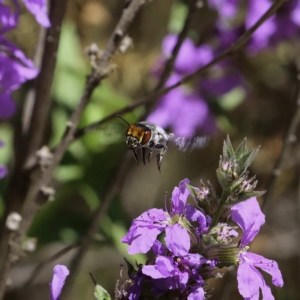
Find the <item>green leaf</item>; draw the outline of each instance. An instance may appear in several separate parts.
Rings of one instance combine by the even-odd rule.
[[[248,174],[243,175],[245,176],[241,176],[232,182],[231,182],[229,186],[228,184],[229,191],[232,192],[238,188],[240,187],[241,183],[245,180],[247,180],[247,176]]]
[[[230,140],[229,135],[227,135],[227,137],[225,141],[224,140],[223,151],[223,157],[225,158],[229,156],[231,158],[235,158],[235,152],[233,148]]]
[[[239,175],[242,172],[246,171],[254,159],[257,154],[259,150],[259,147],[257,147],[250,151],[239,160],[237,162],[238,165],[237,172]]]
[[[266,193],[266,189],[265,191],[254,191],[250,193],[246,193],[239,196],[238,195],[238,200],[231,202],[225,203],[226,207],[232,207],[232,206],[244,201],[245,201],[253,197],[257,197],[261,196]]]
[[[227,173],[226,175],[226,173],[222,171],[218,168],[216,172],[217,176],[217,178],[220,184],[223,189],[227,187],[228,183],[230,182],[230,178],[229,177]]]
[[[238,162],[241,158],[242,157],[248,152],[247,145],[247,138],[244,138],[244,139],[240,145],[238,147],[235,152],[235,155]]]
[[[96,298],[96,299],[101,300],[111,300],[111,298],[109,294],[101,285],[97,284],[95,287],[94,294]]]
[[[253,197],[257,197],[261,196],[266,193],[266,190],[262,191],[255,191],[248,193],[246,193],[240,196],[238,196],[238,202],[244,201],[249,199]]]

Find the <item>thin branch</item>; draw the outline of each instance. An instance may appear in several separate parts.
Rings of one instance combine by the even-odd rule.
[[[198,8],[198,4],[199,0],[190,0],[188,12],[182,29],[178,36],[177,41],[173,48],[171,55],[167,60],[164,67],[162,74],[155,88],[154,87],[154,91],[157,91],[163,88],[170,75],[173,70],[174,66],[174,64],[179,53],[181,47],[188,33],[193,19],[196,13]]]
[[[50,91],[52,80],[58,41],[60,32],[59,28],[61,27],[67,1],[51,1],[49,17],[52,27],[48,29],[46,35],[52,37],[52,43],[48,45],[46,50],[40,43],[47,43],[43,34],[44,29],[42,29],[35,56],[35,62],[39,68],[42,56],[42,64],[40,73],[37,78],[36,91],[36,95],[28,95],[26,101],[30,98],[35,102],[34,107],[35,113],[30,115],[26,121],[36,123],[36,127],[33,130],[32,135],[25,136],[24,125],[28,126],[29,124],[18,122],[15,134],[15,156],[16,160],[11,179],[6,194],[6,203],[4,215],[1,224],[1,245],[0,252],[1,250],[0,294],[0,299],[3,298],[6,286],[7,277],[10,271],[11,263],[15,258],[13,255],[10,259],[10,233],[6,227],[5,222],[7,217],[11,211],[19,211],[23,203],[24,197],[30,184],[30,177],[27,171],[23,167],[26,159],[29,152],[29,148],[36,144],[36,138],[40,136],[39,130],[45,127],[49,110],[50,100]],[[44,121],[38,118],[43,114]],[[27,106],[25,103],[24,109],[25,111]],[[42,48],[45,50],[43,54]]]
[[[273,3],[273,4],[263,16],[251,27],[234,43],[210,62],[197,70],[193,73],[189,74],[178,81],[174,84],[168,87],[160,89],[145,97],[143,99],[115,112],[101,120],[93,123],[87,126],[76,131],[74,138],[75,139],[79,138],[83,135],[89,132],[97,129],[97,127],[110,120],[115,118],[117,114],[118,116],[131,111],[138,107],[143,105],[154,101],[160,96],[167,93],[177,87],[191,80],[196,77],[201,75],[218,63],[223,60],[227,57],[231,55],[245,44],[251,37],[256,30],[278,10],[283,4],[287,0],[279,0]]]
[[[59,258],[75,248],[79,247],[82,244],[79,242],[77,242],[73,244],[65,247],[47,259],[38,264],[36,267],[33,271],[31,275],[25,283],[24,286],[26,286],[31,285],[36,278],[40,273],[45,266],[55,261]]]
[[[21,250],[21,244],[32,222],[33,217],[41,205],[38,200],[42,195],[41,188],[49,185],[53,172],[63,156],[70,143],[71,143],[82,113],[89,100],[92,93],[102,80],[108,76],[110,71],[109,61],[118,48],[120,42],[125,35],[133,19],[141,7],[145,4],[146,0],[132,0],[127,8],[123,12],[121,18],[108,42],[96,67],[87,79],[84,91],[79,103],[72,115],[66,129],[64,136],[54,152],[52,163],[48,169],[43,172],[36,170],[32,175],[36,182],[33,182],[26,196],[22,216],[23,220],[18,231],[13,233],[9,242],[8,249],[6,253],[0,269],[0,299],[2,299],[5,289],[7,279],[13,262],[14,262],[19,258]]]
[[[130,162],[128,158],[120,160],[122,161],[121,167],[119,169],[117,176],[113,179],[111,184],[101,202],[93,214],[92,218],[92,222],[87,232],[84,236],[80,247],[74,257],[69,267],[70,273],[66,281],[62,294],[61,299],[68,299],[71,289],[75,281],[79,270],[83,260],[86,254],[90,247],[91,242],[93,241],[97,232],[99,228],[99,225],[102,219],[110,205],[112,200],[117,194],[125,179],[128,172],[128,165]],[[130,153],[126,153],[125,156],[126,156]]]
[[[276,162],[269,180],[266,186],[267,193],[262,204],[262,210],[266,212],[267,205],[273,197],[275,186],[276,181],[278,177],[281,173],[281,170],[289,155],[290,155],[291,145],[297,140],[295,135],[300,121],[300,73],[298,73],[297,80],[296,90],[294,103],[296,103],[297,107],[291,120],[288,130],[286,134],[283,138],[283,145],[279,156]]]
[[[57,57],[57,54],[62,23],[66,8],[67,0],[62,1],[51,1],[50,17],[51,23],[51,27],[47,30],[44,42],[44,50],[40,73],[35,83],[35,96],[32,110],[30,113],[30,122],[29,127],[25,133],[25,149],[24,153],[25,157],[29,158],[34,155],[37,150],[41,147],[45,137],[45,129],[49,118],[51,102],[51,91]]]

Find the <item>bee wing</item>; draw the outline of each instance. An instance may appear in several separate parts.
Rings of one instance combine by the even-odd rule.
[[[125,140],[126,133],[126,129],[123,129],[125,128],[114,124],[110,124],[110,125],[98,127],[98,128],[94,130],[97,134],[98,141],[104,144],[111,144]]]
[[[176,145],[180,151],[186,152],[187,151],[191,152],[192,151],[195,149],[202,148],[206,147],[208,143],[210,138],[206,136],[198,136],[189,138],[185,137],[179,137],[174,134],[169,134],[169,141],[171,141],[171,143]]]

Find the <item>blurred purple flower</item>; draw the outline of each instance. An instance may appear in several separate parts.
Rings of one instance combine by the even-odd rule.
[[[51,24],[50,23],[47,13],[47,0],[23,0],[24,3],[28,10],[35,16],[36,20],[41,26],[46,27],[50,27]]]
[[[300,0],[292,0],[285,3],[277,12],[275,16],[276,24],[276,29],[275,33],[272,37],[271,42],[272,44],[276,44],[284,40],[295,37],[295,36],[299,35],[300,31]]]
[[[9,30],[14,29],[16,26],[18,21],[20,10],[20,9],[19,5],[17,1],[14,1],[15,11],[16,12],[12,12],[11,8],[3,4],[4,0],[0,0],[0,35],[8,31]]]
[[[206,64],[212,60],[213,56],[213,52],[211,48],[207,45],[205,45],[198,47],[194,45],[193,41],[187,38],[184,41],[181,47],[175,62],[175,71],[182,73],[191,73],[195,71],[200,67]],[[163,54],[168,58],[171,54],[173,49],[177,42],[178,36],[174,34],[170,34],[165,37],[163,41],[162,48]]]
[[[174,89],[164,96],[161,99],[155,110],[148,116],[147,121],[154,123],[164,128],[170,127],[173,133],[178,136],[190,137],[195,135],[198,129],[207,134],[211,134],[215,129],[215,122],[209,110],[208,104],[198,95],[194,92],[186,92],[182,86]],[[178,75],[173,75],[167,83],[167,87],[181,78]]]
[[[56,265],[53,270],[53,276],[51,284],[50,282],[51,294],[51,300],[59,300],[59,297],[61,293],[63,287],[65,283],[66,278],[69,274],[69,271],[66,266],[62,265]]]
[[[229,92],[233,89],[237,87],[241,87],[245,88],[242,76],[236,69],[232,68],[230,61],[226,61],[221,64],[217,65],[212,71],[212,72],[215,77],[205,78],[200,79],[200,92],[204,95],[209,96],[213,96],[217,97]]]
[[[214,9],[218,11],[219,17],[217,21],[217,26],[221,28],[225,28],[229,26],[229,22],[237,15],[238,6],[239,2],[238,0],[209,0],[209,5]]]
[[[291,19],[294,23],[295,24],[298,26],[300,26],[300,2],[299,0],[293,1],[294,0],[290,1],[292,5],[293,4],[294,4],[291,10]]]
[[[0,179],[6,176],[8,172],[6,167],[5,166],[0,164]],[[3,141],[0,140],[0,147],[1,149],[4,145]]]
[[[22,51],[15,46],[4,38],[0,36],[0,118],[8,118],[14,113],[15,109],[15,104],[12,99],[11,93],[18,88],[27,80],[35,78],[38,74],[38,70],[34,66],[32,61],[26,58]]]
[[[258,203],[255,197],[253,197],[232,207],[231,209],[232,213],[232,220],[238,224],[243,231],[243,236],[240,242],[241,251],[239,255],[239,264],[237,277],[238,281],[238,288],[240,293],[245,299],[254,300],[259,298],[260,290],[262,291],[263,299],[274,299],[271,292],[270,288],[266,283],[263,277],[257,269],[258,267],[268,273],[272,276],[272,282],[275,286],[282,287],[283,285],[283,281],[281,273],[276,262],[272,260],[267,259],[262,256],[247,251],[249,247],[247,245],[252,241],[259,231],[261,226],[265,223],[265,216],[261,211]]]
[[[9,30],[13,29],[17,26],[20,10],[19,2],[17,0],[13,0],[13,8],[10,7],[3,4],[4,0],[0,0],[0,19],[1,23],[0,28],[0,118],[4,119],[9,117],[14,113],[16,106],[12,98],[12,92],[17,89],[26,81],[34,78],[38,75],[38,70],[34,66],[33,62],[25,56],[23,52],[5,38],[2,35]],[[50,23],[47,14],[47,4],[46,0],[23,0],[23,1],[30,12],[33,13],[37,20],[42,26],[49,27]]]
[[[250,50],[254,52],[254,53],[269,45],[270,37],[274,34],[276,30],[275,17],[273,16],[267,20],[253,33],[250,44]],[[248,13],[246,17],[245,24],[247,29],[254,25],[265,12],[269,9],[273,2],[269,0],[251,0],[249,2]]]
[[[122,242],[130,245],[128,249],[128,254],[144,253],[148,252],[155,242],[157,237],[160,233],[165,232],[165,240],[167,248],[175,255],[183,255],[187,254],[190,248],[190,238],[187,229],[187,223],[185,217],[186,208],[191,205],[186,205],[186,203],[189,192],[185,185],[189,183],[189,179],[184,179],[179,183],[179,187],[175,187],[172,194],[171,209],[170,213],[161,209],[151,209],[147,211],[134,220],[128,233],[122,238]]]

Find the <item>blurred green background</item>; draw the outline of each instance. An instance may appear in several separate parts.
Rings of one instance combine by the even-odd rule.
[[[37,238],[38,246],[36,251],[21,259],[12,271],[10,288],[6,299],[48,299],[52,268],[56,263],[68,265],[73,255],[73,250],[47,266],[30,286],[23,287],[35,266],[61,249],[75,242],[84,235],[91,221],[91,214],[112,188],[118,191],[99,226],[98,234],[85,259],[70,300],[93,299],[93,285],[88,273],[92,273],[98,282],[113,294],[116,281],[120,278],[120,264],[124,264],[123,256],[133,262],[135,258],[128,256],[126,246],[119,241],[128,230],[132,220],[148,209],[155,207],[160,208],[164,206],[165,191],[171,194],[174,187],[184,178],[188,177],[193,185],[198,185],[200,179],[209,180],[217,187],[215,172],[218,164],[224,138],[229,134],[235,147],[247,136],[249,148],[261,145],[261,149],[251,168],[251,174],[257,174],[259,190],[266,189],[276,161],[281,151],[283,138],[297,105],[293,98],[297,76],[296,67],[299,50],[299,39],[282,43],[255,56],[248,56],[243,48],[233,55],[234,62],[243,73],[248,90],[244,95],[235,90],[225,96],[217,110],[212,107],[219,128],[207,147],[189,152],[181,152],[171,147],[163,161],[161,174],[157,169],[155,159],[145,166],[140,163],[137,167],[125,143],[126,126],[120,119],[114,119],[76,141],[71,146],[57,169],[52,183],[57,192],[55,201],[45,204],[38,213],[28,235]],[[81,127],[98,120],[131,103],[132,99],[139,100],[155,85],[155,79],[151,73],[160,55],[162,38],[168,33],[180,31],[187,9],[184,1],[151,1],[142,9],[130,29],[130,35],[134,41],[134,46],[126,54],[114,56],[113,62],[117,66],[112,76],[96,89],[80,123]],[[124,3],[116,0],[104,1],[78,0],[70,1],[63,26],[52,92],[53,99],[51,119],[49,123],[49,134],[50,146],[55,146],[60,139],[66,124],[82,93],[86,77],[90,71],[89,63],[84,54],[84,48],[94,42],[104,47],[120,16]],[[282,289],[271,287],[276,300],[299,299],[300,268],[299,237],[300,210],[299,203],[299,149],[294,146],[275,185],[275,189],[266,211],[266,223],[250,247],[252,251],[278,261],[285,283]],[[32,17],[24,11],[21,18],[21,26],[10,34],[9,38],[19,45],[29,57],[33,56],[39,30]],[[12,142],[15,119],[0,123],[0,135],[7,145],[0,151],[0,162],[12,167]],[[216,288],[211,299],[242,299],[237,290],[237,282],[231,274],[216,282]],[[190,36],[203,34],[203,18],[207,24],[215,17],[200,10],[192,26]],[[147,113],[145,106],[123,116],[130,122],[134,122]],[[26,85],[14,95],[20,108],[26,91]],[[0,182],[1,195],[4,195],[9,176]],[[0,212],[3,212],[3,197],[1,197]],[[141,262],[146,258],[141,255],[136,258]],[[123,266],[123,277],[127,269]]]

